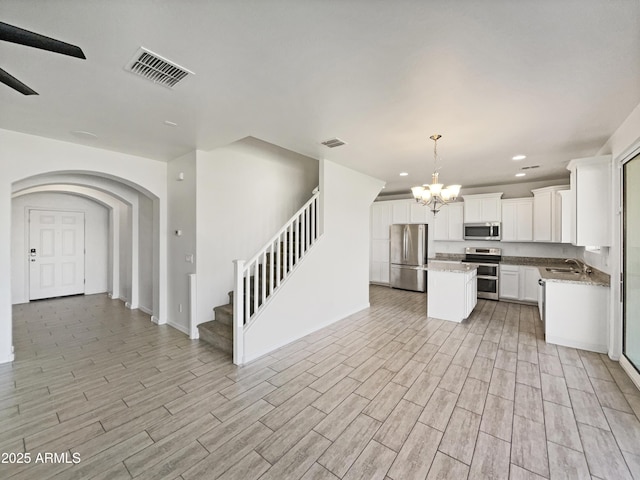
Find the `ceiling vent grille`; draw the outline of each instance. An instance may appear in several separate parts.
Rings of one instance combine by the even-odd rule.
[[[346,144],[347,143],[337,138],[334,138],[321,142],[322,145],[324,145],[329,148],[333,148],[341,146]]]
[[[194,73],[185,68],[178,65],[142,47],[136,53],[130,62],[125,66],[125,70],[164,86],[168,88],[172,88],[179,82],[189,75],[193,75]]]

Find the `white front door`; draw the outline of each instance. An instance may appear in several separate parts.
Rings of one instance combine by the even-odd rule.
[[[52,211],[37,210],[29,211],[29,240],[30,290],[30,300],[78,294],[84,293],[85,284],[84,267],[84,252],[85,228],[84,213],[78,212]]]

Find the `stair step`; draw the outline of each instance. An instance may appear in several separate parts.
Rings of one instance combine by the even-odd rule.
[[[233,304],[227,304],[219,306],[213,308],[215,315],[215,320],[226,325],[233,326]]]
[[[198,326],[200,339],[218,349],[228,353],[233,353],[233,329],[228,325],[226,325],[215,320],[203,323]]]

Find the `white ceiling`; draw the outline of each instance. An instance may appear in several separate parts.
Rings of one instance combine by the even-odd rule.
[[[541,165],[521,181],[566,177],[565,164],[572,158],[594,155],[640,101],[640,0],[458,0],[449,2],[426,0],[232,0],[228,1],[96,0],[1,0],[0,11],[2,21],[80,46],[87,57],[86,61],[0,41],[0,66],[37,91],[39,96],[23,96],[0,84],[0,128],[14,130],[168,161],[194,149],[208,150],[250,135],[315,158],[326,158],[387,181],[387,191],[401,191],[430,179],[433,143],[428,136],[440,132],[441,181],[469,186],[514,183],[514,175],[522,166]],[[170,90],[128,73],[122,69],[141,45],[197,73]],[[318,143],[335,135],[349,143],[332,151]],[[99,136],[96,140],[79,139],[69,132],[76,130],[90,131]],[[525,153],[528,159],[514,163],[512,155]],[[164,125],[165,119],[179,124],[176,128]]]

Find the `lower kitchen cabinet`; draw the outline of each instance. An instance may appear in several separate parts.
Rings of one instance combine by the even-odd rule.
[[[427,277],[428,286],[427,291],[427,317],[457,322],[461,322],[469,316],[477,304],[477,269],[464,272],[455,272],[436,270],[429,270]]]
[[[607,316],[609,293],[609,287],[574,283],[545,281],[545,342],[602,353],[608,352]]]
[[[511,300],[532,303],[538,303],[538,281],[540,278],[538,267],[513,265],[501,265],[499,279],[500,283],[499,292],[499,298],[502,300]]]

